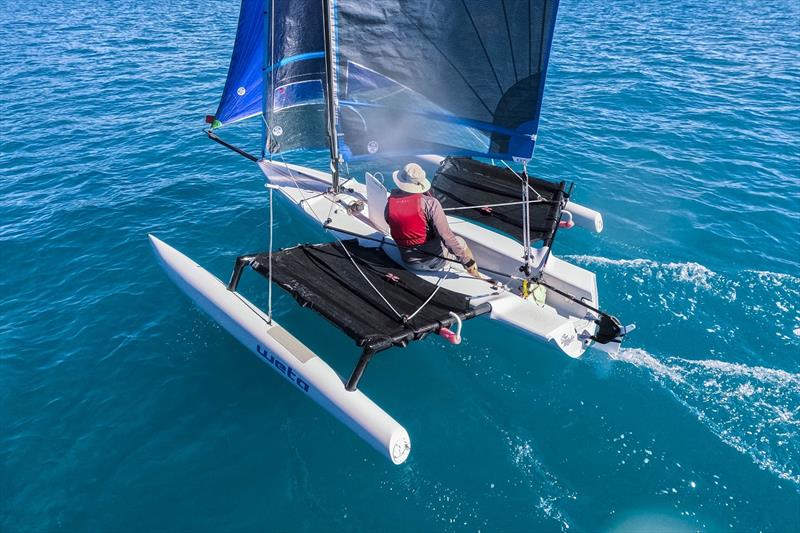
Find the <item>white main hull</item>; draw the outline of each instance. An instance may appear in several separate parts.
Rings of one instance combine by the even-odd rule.
[[[150,239],[154,252],[170,279],[206,313],[301,392],[320,405],[350,428],[363,439],[395,464],[403,464],[410,452],[410,438],[403,427],[359,390],[347,391],[342,380],[331,367],[285,330],[237,292],[229,291],[221,281],[183,254],[151,235]]]
[[[417,275],[435,284],[441,278],[441,287],[470,296],[474,304],[489,302],[492,307],[490,318],[511,326],[546,344],[554,346],[571,357],[579,358],[592,343],[591,337],[595,334],[597,314],[553,291],[548,291],[544,304],[520,295],[521,280],[512,276],[502,277],[492,274],[500,284],[493,286],[486,281],[477,279],[457,267],[444,272],[414,271]],[[390,243],[392,238],[377,228],[377,224],[370,220],[367,186],[353,180],[345,182],[342,191],[335,197],[325,193],[331,186],[330,174],[300,166],[263,160],[258,163],[272,187],[282,193],[283,197],[313,224],[327,228],[340,239],[363,237],[362,245],[376,245],[375,239]],[[523,248],[517,241],[479,225],[460,218],[448,217],[452,230],[467,241],[480,267],[497,272],[515,273],[522,262]],[[543,281],[578,298],[594,308],[599,308],[595,274],[550,255],[543,272]],[[602,218],[594,211],[579,206],[575,210],[582,225],[595,231],[602,230]],[[401,264],[399,253],[394,245],[384,245],[383,250]],[[346,207],[356,201],[364,202],[365,208],[357,213],[349,213]],[[596,346],[606,351],[618,350],[619,342]]]

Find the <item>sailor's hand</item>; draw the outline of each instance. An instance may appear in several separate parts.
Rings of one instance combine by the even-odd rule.
[[[476,277],[480,278],[481,276],[478,270],[477,263],[472,258],[465,266],[467,270],[468,273],[475,277]]]

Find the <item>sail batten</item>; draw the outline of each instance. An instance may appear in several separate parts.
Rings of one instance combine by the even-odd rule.
[[[316,52],[309,52],[283,58],[273,64],[268,65],[265,70],[269,72],[295,62],[307,60],[324,58],[324,51],[318,51]]]

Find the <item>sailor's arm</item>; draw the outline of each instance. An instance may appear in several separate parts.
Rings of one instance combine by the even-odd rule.
[[[441,205],[438,200],[430,196],[425,197],[425,213],[432,225],[435,231],[442,240],[449,251],[455,255],[462,264],[468,268],[471,268],[475,262],[466,246],[455,235],[450,228],[445,214]]]

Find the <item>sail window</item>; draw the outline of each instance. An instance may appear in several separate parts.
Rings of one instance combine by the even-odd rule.
[[[279,86],[275,90],[272,111],[274,112],[296,106],[305,105],[313,103],[320,104],[324,103],[323,85],[321,80],[308,80],[306,81],[294,82]]]

